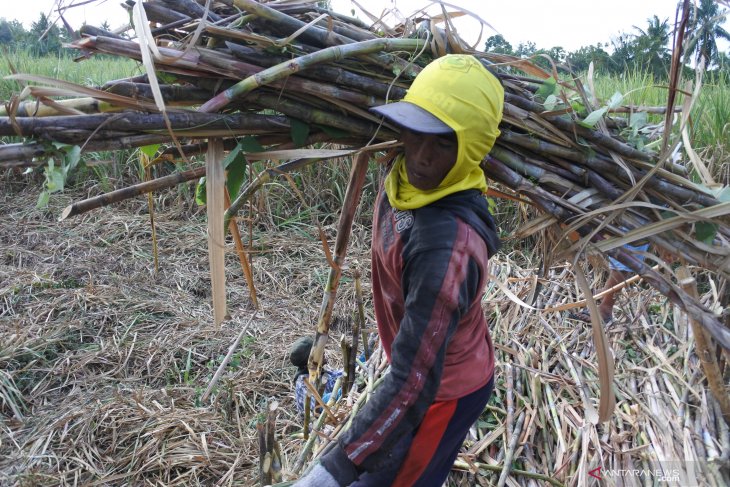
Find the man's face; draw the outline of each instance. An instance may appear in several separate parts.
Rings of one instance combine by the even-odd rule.
[[[431,190],[439,186],[456,162],[458,153],[458,144],[456,134],[438,135],[426,134],[402,128],[400,139],[404,146],[406,170],[410,184],[420,190]]]

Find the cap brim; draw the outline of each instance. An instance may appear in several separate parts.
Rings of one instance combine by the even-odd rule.
[[[396,102],[370,108],[370,111],[383,116],[394,123],[402,127],[418,132],[430,134],[448,134],[454,132],[452,128],[435,116],[426,110],[412,103],[404,101]]]

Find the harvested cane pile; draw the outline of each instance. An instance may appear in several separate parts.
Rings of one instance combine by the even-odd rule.
[[[181,173],[71,205],[62,213],[65,218],[135,195],[198,178],[207,172],[189,160],[217,145],[237,156],[226,159],[229,175],[240,171],[251,160],[289,161],[262,174],[234,193],[227,216],[234,216],[255,190],[269,178],[368,146],[370,150],[392,148],[398,132],[369,113],[368,107],[400,99],[422,66],[446,52],[471,52],[480,58],[504,83],[506,95],[502,134],[483,166],[486,175],[518,199],[537,207],[543,215],[516,231],[523,238],[558,227],[562,244],[546,244],[538,272],[543,293],[553,262],[569,258],[579,263],[588,254],[607,253],[634,271],[724,347],[730,349],[730,332],[709,305],[691,292],[691,274],[678,278],[666,262],[655,258],[661,272],[623,245],[648,240],[656,249],[687,267],[710,273],[719,284],[720,310],[727,305],[726,281],[730,273],[728,213],[730,206],[697,156],[688,147],[688,161],[678,158],[678,133],[685,129],[693,94],[685,93],[680,116],[675,117],[683,25],[678,25],[665,121],[652,151],[635,147],[625,135],[637,130],[632,118],[615,114],[632,110],[613,100],[604,105],[583,89],[581,82],[554,67],[550,73],[531,62],[472,50],[455,34],[448,15],[443,16],[445,30],[423,15],[392,29],[377,21],[372,25],[316,7],[315,2],[287,2],[162,0],[127,3],[134,17],[135,40],[87,26],[72,46],[86,56],[105,54],[140,60],[148,75],[109,82],[96,90],[29,75],[13,75],[14,80],[35,83],[23,92],[36,100],[10,99],[0,123],[0,136],[25,136],[25,143],[0,146],[0,167],[38,165],[53,153],[48,141],[80,146],[81,151],[115,150],[167,143],[157,157],[182,160],[190,167]],[[598,354],[605,365],[609,352],[596,315],[593,322]],[[562,446],[574,456],[588,448],[579,434],[572,444]],[[574,274],[584,296],[592,293],[578,265]],[[603,388],[599,415],[604,420],[612,408]],[[518,302],[537,308],[536,287]],[[612,379],[603,366],[601,377],[606,389]],[[699,174],[700,184],[687,175]]]

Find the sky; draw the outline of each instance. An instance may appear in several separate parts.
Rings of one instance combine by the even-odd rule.
[[[538,48],[562,47],[567,51],[572,51],[584,46],[607,42],[621,32],[634,32],[634,26],[645,28],[649,18],[655,15],[674,24],[676,0],[612,0],[608,1],[584,0],[451,0],[455,6],[471,11],[489,24],[477,48],[482,49],[488,36],[500,33],[515,48],[521,43],[534,42]],[[64,15],[72,27],[78,28],[85,22],[99,27],[106,20],[113,29],[123,25],[128,21],[126,11],[120,6],[122,0],[22,0],[13,13],[0,13],[8,20],[17,19],[28,27],[43,12],[55,20],[58,16],[53,7],[58,1],[63,6],[88,4],[68,9]],[[378,17],[387,11],[397,11],[402,16],[408,16],[430,4],[430,0],[358,0],[370,13]],[[472,18],[465,17],[458,20],[456,27],[463,38],[472,43],[477,43],[480,23]],[[330,0],[334,10],[349,15],[354,8],[357,18],[368,19],[352,0]],[[396,25],[396,16],[392,15],[385,17],[387,25]],[[721,43],[721,49],[727,51],[730,47],[727,43]],[[730,21],[725,21],[725,28],[730,31]],[[438,7],[431,7],[430,12],[439,12]]]

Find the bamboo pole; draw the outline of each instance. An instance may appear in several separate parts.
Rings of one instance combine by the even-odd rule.
[[[324,356],[324,349],[327,341],[331,316],[345,259],[355,213],[359,204],[363,186],[368,167],[369,157],[369,152],[360,152],[354,158],[344,199],[343,207],[338,222],[333,261],[330,264],[330,269],[317,321],[317,329],[314,344],[310,353],[308,364],[310,382],[316,383],[319,378]]]

